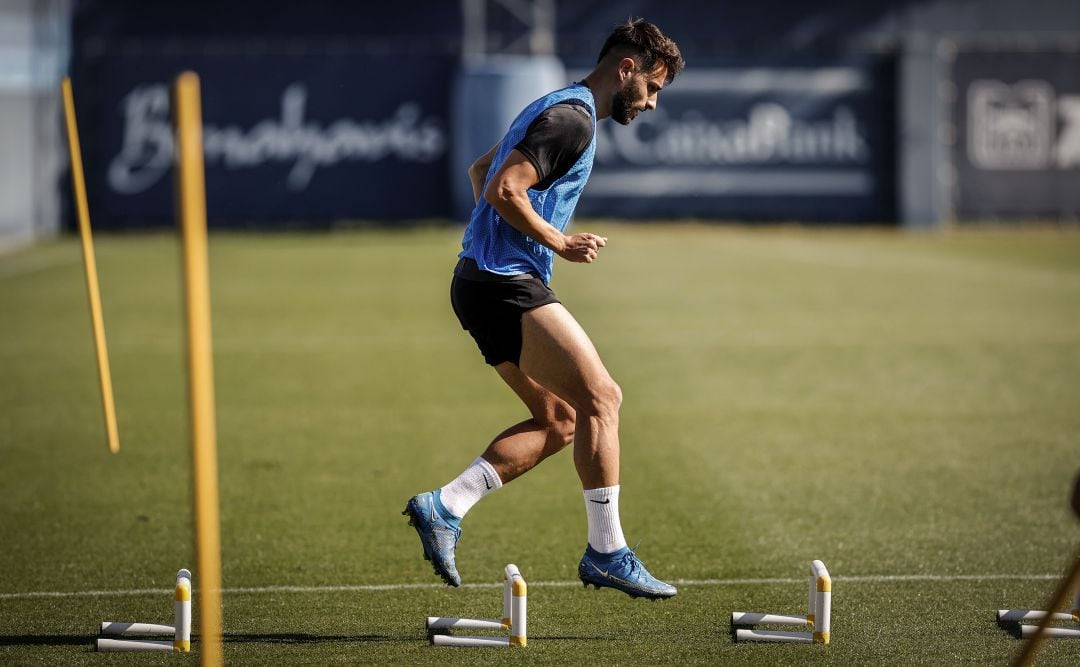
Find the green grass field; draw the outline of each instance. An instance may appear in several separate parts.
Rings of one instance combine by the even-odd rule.
[[[223,547],[225,654],[228,663],[466,663],[653,664],[1005,664],[1020,643],[994,620],[995,608],[1041,608],[1080,540],[1080,526],[1066,500],[1080,463],[1080,233],[986,230],[939,234],[578,223],[611,239],[598,264],[557,266],[553,287],[590,334],[625,394],[622,418],[622,516],[627,536],[654,573],[681,586],[677,598],[658,604],[580,588],[575,576],[586,533],[582,496],[568,450],[479,504],[465,521],[457,562],[467,588],[440,587],[401,511],[408,496],[448,482],[503,428],[526,416],[454,320],[446,295],[460,230],[443,228],[302,235],[213,235],[211,256]],[[194,567],[178,241],[173,234],[98,237],[97,251],[122,446],[112,457],[105,442],[78,240],[66,239],[0,257],[0,662],[26,664],[164,664],[181,658],[92,653],[97,624],[106,619],[172,623],[171,583],[177,568]],[[530,584],[530,644],[522,651],[432,648],[424,637],[425,615],[495,615],[501,602],[496,583],[504,563],[517,562]],[[732,610],[798,613],[805,607],[805,569],[813,557],[826,561],[834,578],[831,646],[733,644],[728,616]],[[1059,640],[1042,651],[1043,664],[1077,665],[1080,641]]]

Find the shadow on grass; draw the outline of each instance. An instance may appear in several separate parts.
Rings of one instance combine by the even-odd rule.
[[[1022,631],[1020,622],[1015,622],[998,620],[997,625],[1004,631],[1016,639],[1022,639]]]
[[[223,638],[224,643],[279,644],[358,643],[369,643],[409,641],[415,637],[395,637],[383,635],[322,635],[299,633],[226,633]],[[85,645],[93,648],[98,635],[70,635],[54,634],[52,635],[16,635],[0,636],[0,646],[64,646]],[[529,640],[544,641],[615,641],[615,638],[607,636],[530,636]],[[197,641],[198,637],[193,635],[192,640]]]
[[[400,641],[404,639],[379,635],[321,635],[293,633],[240,634],[226,633],[222,641],[228,643],[306,644],[325,643],[362,643]],[[87,645],[93,647],[98,636],[94,635],[18,635],[0,636],[0,646],[48,646]],[[193,635],[193,640],[197,641],[198,637]]]
[[[366,643],[400,641],[403,638],[381,635],[320,635],[300,633],[266,633],[260,634],[252,633],[248,634],[226,633],[223,638],[224,643],[257,643],[290,644],[339,643]]]
[[[66,645],[92,645],[97,636],[81,635],[11,635],[7,636],[0,636],[0,646],[35,646]]]
[[[529,634],[527,640],[532,641],[556,642],[561,641],[581,641],[604,642],[612,642],[617,640],[615,637],[607,636],[562,635],[558,636],[546,635],[542,636]],[[460,634],[454,634],[446,632],[429,632],[426,640],[430,642],[435,635],[466,637],[474,635]],[[488,636],[492,638],[505,638],[507,635],[501,635],[493,634]]]
[[[608,636],[540,636],[528,635],[528,641],[583,641],[606,642],[611,642],[616,641],[616,638]]]

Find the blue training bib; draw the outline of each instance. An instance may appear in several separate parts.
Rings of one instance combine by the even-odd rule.
[[[589,109],[594,134],[588,146],[568,172],[544,191],[528,190],[528,196],[534,210],[546,221],[561,232],[565,232],[592,168],[596,143],[596,123],[595,100],[589,88],[582,84],[575,84],[553,92],[529,104],[517,117],[500,143],[485,179],[484,188],[526,133],[532,122],[549,107],[566,102],[578,102]],[[546,285],[550,281],[554,262],[554,252],[514,228],[502,218],[482,196],[473,211],[462,241],[462,251],[458,256],[472,258],[482,270],[502,275],[512,275],[532,272],[538,274]]]

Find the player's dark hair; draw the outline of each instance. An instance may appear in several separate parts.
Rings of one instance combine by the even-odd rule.
[[[656,67],[658,62],[662,62],[667,68],[666,80],[669,84],[683,68],[685,63],[675,42],[663,34],[657,26],[642,19],[629,18],[626,23],[618,25],[604,43],[598,58],[598,63],[611,51],[625,50],[633,54],[644,72],[652,72]]]

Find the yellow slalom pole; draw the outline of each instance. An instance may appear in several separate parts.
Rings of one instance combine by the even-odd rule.
[[[202,665],[222,665],[221,563],[219,503],[212,354],[205,189],[200,90],[199,78],[194,72],[184,72],[175,80],[173,92],[173,109],[177,149],[177,192],[183,244],[183,255],[188,344],[189,396],[193,458],[196,570],[199,583],[200,651]]]
[[[120,447],[117,424],[98,280],[89,215],[82,160],[73,99],[72,85],[69,77],[63,77],[62,92],[72,175],[73,192],[81,238],[84,264],[104,414],[108,446],[112,453],[117,453]]]

